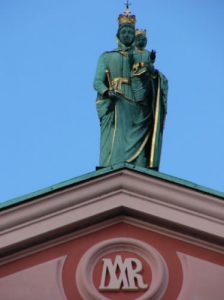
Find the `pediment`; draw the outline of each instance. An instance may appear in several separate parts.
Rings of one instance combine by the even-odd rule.
[[[1,211],[0,220],[0,225],[2,238],[1,247],[1,252],[4,257],[34,245],[42,243],[47,240],[53,240],[72,232],[76,232],[91,225],[97,226],[97,224],[116,217],[128,217],[180,233],[190,236],[195,236],[206,242],[212,242],[218,248],[224,236],[223,229],[223,215],[224,203],[222,199],[152,176],[147,175],[128,168],[122,168],[99,177],[95,177],[73,184],[43,195]]]
[[[125,166],[108,172],[99,172],[81,179],[72,181],[25,198],[21,201],[15,201],[0,211],[1,256],[0,261],[0,299],[13,299],[15,294],[18,300],[34,299],[47,299],[64,300],[72,299],[83,300],[99,300],[112,299],[116,300],[183,299],[189,299],[194,295],[201,299],[209,300],[213,296],[218,300],[222,300],[224,271],[223,266],[223,218],[224,202],[222,198],[165,178],[153,172],[144,173]]]

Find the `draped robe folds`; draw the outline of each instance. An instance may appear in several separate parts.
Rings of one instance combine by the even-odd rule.
[[[132,67],[133,63],[130,62],[130,52],[133,53],[133,49],[121,46],[113,51],[103,53],[100,57],[98,63],[94,83],[94,87],[98,93],[96,102],[97,110],[100,121],[101,138],[100,141],[100,166],[105,167],[119,163],[127,162],[144,167],[158,169],[160,158],[163,126],[166,110],[167,81],[164,76],[159,74],[154,78],[147,72],[144,72],[138,76],[133,76]],[[112,81],[118,78],[122,78],[127,81],[119,85],[119,95],[112,99],[102,96],[109,88]],[[132,54],[132,60],[136,56]],[[109,71],[109,78],[106,72]]]

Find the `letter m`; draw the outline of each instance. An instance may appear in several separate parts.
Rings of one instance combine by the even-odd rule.
[[[138,274],[142,270],[142,266],[141,262],[137,259],[131,258],[126,258],[123,263],[121,256],[117,255],[113,264],[111,259],[107,258],[103,259],[103,266],[100,287],[99,285],[99,290],[104,291],[117,291],[121,289],[125,291],[133,291],[141,289],[147,289],[148,285],[143,283],[142,275]],[[133,262],[137,266],[133,270]],[[136,285],[135,281],[137,283],[137,287]]]

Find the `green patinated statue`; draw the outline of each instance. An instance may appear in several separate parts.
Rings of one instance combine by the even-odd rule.
[[[100,146],[100,167],[106,167],[118,163],[127,162],[139,166],[158,170],[159,166],[161,150],[163,129],[166,112],[166,104],[168,84],[166,78],[154,68],[154,62],[156,57],[156,53],[145,49],[147,42],[145,31],[139,30],[135,31],[135,16],[131,14],[128,5],[125,12],[118,17],[119,26],[117,34],[118,44],[118,48],[104,53],[100,56],[97,67],[96,74],[94,81],[94,87],[97,92],[97,99],[96,103],[98,115],[100,120],[101,137]]]

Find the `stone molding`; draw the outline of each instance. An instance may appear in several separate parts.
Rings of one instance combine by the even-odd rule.
[[[0,212],[0,238],[1,242],[0,255],[5,256],[31,245],[38,244],[46,238],[51,239],[67,232],[72,227],[73,232],[84,226],[91,224],[96,224],[107,218],[131,213],[132,217],[152,222],[157,218],[157,224],[165,224],[171,227],[175,227],[175,231],[192,231],[197,236],[205,237],[215,244],[222,243],[224,236],[224,201],[217,197],[209,195],[153,177],[144,175],[130,170],[123,169],[113,173],[81,183],[53,193],[46,195],[7,209]]]

